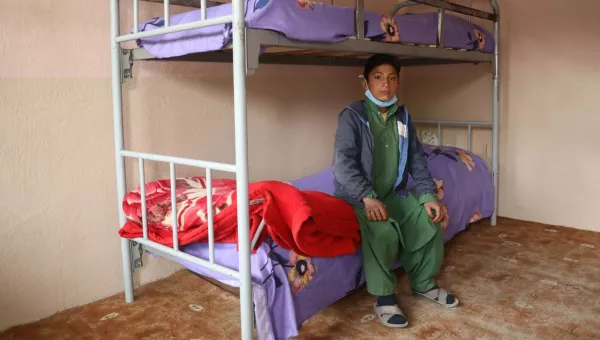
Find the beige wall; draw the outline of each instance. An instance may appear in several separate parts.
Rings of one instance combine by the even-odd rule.
[[[600,2],[593,0],[581,0],[574,2],[539,0],[518,1],[505,0],[501,3],[502,19],[501,24],[500,178],[500,215],[520,219],[592,230],[600,231],[600,224],[593,216],[600,203],[597,193],[600,188],[600,181],[597,177],[600,160],[596,147],[600,145],[598,97],[600,90],[600,23],[597,19]],[[420,118],[491,119],[491,81],[488,65],[462,65],[446,67],[411,68],[406,72],[404,85],[407,102],[413,113],[418,112]],[[490,133],[481,132],[475,137],[474,150],[491,161]],[[465,135],[446,131],[442,142],[466,144]]]
[[[0,2],[0,150],[3,166],[0,175],[0,218],[3,229],[0,247],[0,328],[45,317],[54,312],[122,291],[114,173],[108,23],[108,2],[24,0]],[[504,6],[502,65],[501,215],[600,231],[600,226],[586,215],[596,207],[598,183],[591,173],[599,162],[592,149],[600,137],[591,130],[598,125],[597,109],[591,107],[600,87],[598,21],[594,19],[599,7],[595,2],[580,0],[576,10],[559,1],[543,12],[538,6],[550,1],[505,1]],[[356,79],[359,69],[263,65],[248,82],[250,179],[292,179],[329,166],[337,112],[350,101],[362,95]],[[147,63],[135,68],[135,81],[125,86],[127,145],[136,150],[223,161],[234,162],[231,64]],[[478,119],[489,118],[491,84],[485,66],[454,66],[449,67],[407,70],[403,75],[405,97],[412,113],[423,118],[444,117]],[[177,267],[158,260],[148,259],[138,284],[169,274]],[[149,178],[165,177],[165,168],[149,167]],[[488,136],[481,134],[476,150],[484,154]],[[574,197],[558,206],[556,196]],[[181,174],[190,174],[190,169],[182,169]]]
[[[23,0],[19,2],[0,2],[0,152],[3,166],[0,172],[0,220],[4,231],[0,241],[0,328],[45,317],[54,312],[122,291],[121,261],[117,211],[110,83],[110,65],[108,0],[92,5],[82,1],[63,2]],[[337,112],[360,94],[356,70],[341,68],[282,66],[264,65],[257,75],[248,79],[249,151],[251,180],[276,178],[287,180],[320,170],[329,165]],[[157,63],[147,62],[136,67],[134,81],[125,86],[124,97],[128,146],[135,150],[234,163],[231,64]],[[137,284],[167,275],[177,268],[169,262],[148,258],[141,276],[136,278]],[[148,179],[168,176],[168,169],[148,165]],[[178,174],[190,174],[190,169],[182,168]]]

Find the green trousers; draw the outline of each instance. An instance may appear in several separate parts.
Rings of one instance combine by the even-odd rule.
[[[370,221],[367,216],[364,207],[354,207],[361,227],[361,243],[367,288],[368,292],[377,296],[391,295],[395,293],[396,281],[396,276],[391,270],[397,259],[407,273],[412,290],[423,292],[433,288],[435,284],[433,278],[438,275],[442,264],[444,248],[443,235],[439,224],[434,224],[423,207],[413,195],[403,198],[393,195],[380,200],[386,205],[389,217],[387,221]]]

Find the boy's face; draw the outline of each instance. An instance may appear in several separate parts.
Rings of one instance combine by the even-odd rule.
[[[385,65],[385,64],[377,67],[372,70],[363,86],[368,86],[368,88],[376,99],[384,102],[392,99],[397,92],[399,84],[399,78],[395,68],[390,65]]]

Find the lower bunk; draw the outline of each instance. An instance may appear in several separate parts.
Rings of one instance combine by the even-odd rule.
[[[310,317],[358,289],[365,283],[360,248],[355,253],[332,257],[304,256],[283,247],[271,237],[266,236],[251,256],[251,266],[256,330],[259,339],[287,339],[297,335],[302,324]],[[438,198],[447,209],[449,217],[443,240],[448,241],[472,223],[492,215],[494,204],[494,189],[492,179],[486,163],[480,157],[461,149],[450,147],[437,147],[424,145],[430,169],[438,187]],[[169,184],[160,182],[147,183],[148,221],[169,220],[170,195]],[[314,174],[287,183],[302,191],[315,191],[328,195],[333,194],[333,173],[330,168]],[[215,263],[237,270],[238,266],[237,244],[216,242],[215,247]],[[184,260],[177,260],[191,271],[229,286],[238,287],[240,281]],[[219,185],[219,180],[213,180],[217,189],[213,190],[214,204],[217,217],[221,207],[231,201],[232,182],[226,180]],[[210,255],[208,242],[192,242],[181,247],[180,251],[207,260]],[[127,196],[124,207],[128,216],[135,218],[139,211],[134,192]],[[161,184],[168,189],[162,196],[159,190],[151,190]],[[194,215],[206,218],[200,210],[195,210]],[[178,208],[177,212],[181,219],[186,213]],[[195,197],[205,195],[202,190],[198,190]],[[153,207],[164,206],[162,210]],[[121,236],[129,237],[122,231]]]

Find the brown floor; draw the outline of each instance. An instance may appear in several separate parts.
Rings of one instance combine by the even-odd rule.
[[[407,314],[410,324],[409,328],[401,330],[388,329],[382,326],[372,313],[373,299],[363,290],[346,298],[318,314],[305,323],[297,339],[543,339],[600,339],[600,233],[582,231],[503,219],[497,227],[491,227],[485,222],[475,225],[448,243],[445,263],[438,281],[457,295],[461,302],[460,308],[448,310],[408,294],[406,278],[402,273],[399,288],[401,305]],[[146,285],[136,291],[137,299],[134,304],[124,305],[122,294],[70,310],[35,323],[10,329],[0,334],[0,340],[15,339],[41,340],[48,339],[161,339],[239,339],[239,303],[237,297],[185,271],[181,271],[166,279]]]

